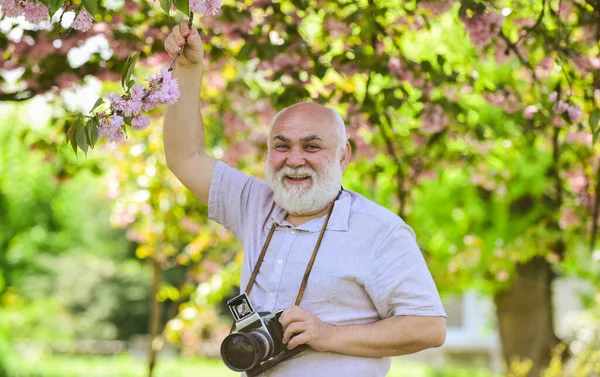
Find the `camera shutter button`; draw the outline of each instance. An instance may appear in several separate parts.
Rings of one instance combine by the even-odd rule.
[[[277,262],[279,265],[283,264],[283,260],[282,259],[278,259],[280,260],[277,260]]]

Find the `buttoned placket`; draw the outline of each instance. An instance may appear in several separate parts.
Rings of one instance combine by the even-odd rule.
[[[300,232],[300,230],[279,225],[276,229],[276,234],[283,236],[283,240],[277,254],[273,270],[268,282],[268,289],[265,308],[270,309],[270,311],[275,311],[284,307],[277,307],[278,300],[278,293],[282,282],[286,261],[294,243]]]

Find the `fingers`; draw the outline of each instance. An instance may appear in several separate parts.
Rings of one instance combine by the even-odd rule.
[[[181,24],[173,27],[172,31],[165,40],[164,45],[165,49],[169,55],[173,57],[185,43],[185,39],[182,35],[181,30]]]
[[[171,33],[167,38],[164,43],[164,47],[167,53],[172,57],[174,57],[177,53],[179,49],[176,39]]]
[[[296,347],[300,345],[308,343],[309,339],[309,336],[307,332],[303,332],[303,333],[297,335],[292,338],[287,345],[288,350],[294,349]]]
[[[186,24],[182,26],[182,35],[186,37],[187,41],[187,44],[189,48],[195,51],[199,51],[203,49],[202,42],[200,36],[196,27],[192,27],[190,31],[187,22],[183,22]]]
[[[279,322],[285,330],[289,324],[293,322],[300,322],[305,320],[309,314],[303,309],[297,306],[293,306],[283,311],[280,317]]]
[[[284,333],[282,340],[283,343],[286,344],[293,338],[295,334],[303,333],[306,329],[306,324],[303,322],[294,322],[287,327]]]

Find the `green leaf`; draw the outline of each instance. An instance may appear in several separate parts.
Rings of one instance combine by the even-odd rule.
[[[237,56],[237,59],[242,61],[246,61],[250,57],[250,53],[251,53],[254,47],[248,40],[240,50]]]
[[[183,14],[188,15],[189,15],[190,11],[189,10],[189,0],[174,0],[175,5],[177,9],[181,11]]]
[[[70,126],[67,131],[66,136],[66,143],[69,143],[75,131],[77,123],[79,122],[79,120],[75,123],[70,125]]]
[[[77,145],[76,136],[76,132],[72,132],[70,136],[69,137],[69,141],[73,150],[77,156]],[[75,129],[75,127],[72,128]]]
[[[600,129],[597,129],[593,134],[592,143],[592,147],[594,146],[598,139],[600,135]]]
[[[316,62],[315,65],[315,74],[318,78],[322,79],[325,75],[327,73],[328,67],[318,62]]]
[[[129,80],[129,83],[128,81],[127,85],[129,91],[135,84],[136,83],[135,80]]]
[[[589,125],[591,129],[592,135],[596,132],[598,128],[598,124],[600,120],[600,109],[596,109],[590,113],[589,120]]]
[[[84,7],[91,15],[95,16],[98,12],[98,0],[83,0],[82,3]]]
[[[94,117],[87,122],[85,126],[85,130],[86,138],[88,145],[93,149],[98,139],[98,128],[99,122],[98,118]]]
[[[97,142],[97,141],[99,137],[98,130],[99,124],[99,120],[98,118],[94,118],[92,119],[92,123],[90,126],[90,132],[89,130],[90,136],[90,144],[93,148]]]
[[[438,65],[439,65],[442,70],[446,61],[445,57],[442,55],[437,55],[437,59]]]
[[[135,65],[139,56],[139,52],[129,57],[125,63],[122,73],[122,77],[121,81],[122,87],[127,91],[126,82],[127,84],[130,80],[134,70]]]
[[[48,0],[49,14],[50,18],[52,18],[54,14],[58,11],[64,3],[64,0]]]
[[[171,4],[171,0],[160,0],[160,3],[161,7],[165,12],[168,16],[170,14]]]
[[[103,97],[100,97],[95,103],[90,111],[91,113],[94,110],[99,106],[104,103],[104,101]]]
[[[77,144],[82,151],[87,155],[88,145],[85,127],[78,127],[75,133],[75,139]]]

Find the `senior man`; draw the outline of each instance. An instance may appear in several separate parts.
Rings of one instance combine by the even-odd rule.
[[[197,31],[182,21],[165,40],[165,49],[172,57],[188,41],[174,71],[182,92],[179,101],[167,108],[164,123],[164,140],[167,165],[183,184],[208,206],[210,218],[222,224],[243,242],[245,251],[240,286],[245,289],[265,243],[266,251],[249,295],[258,312],[285,309],[280,318],[288,350],[305,344],[311,347],[292,358],[276,365],[260,375],[276,377],[334,376],[353,377],[384,377],[390,368],[390,356],[408,354],[443,345],[446,332],[445,313],[433,280],[415,240],[414,232],[403,220],[388,210],[341,186],[342,174],[349,162],[351,153],[342,118],[332,109],[310,102],[303,102],[282,110],[274,117],[269,131],[266,182],[247,175],[206,154],[199,96],[202,76],[203,46]],[[316,254],[300,306],[293,305],[312,254]]]

